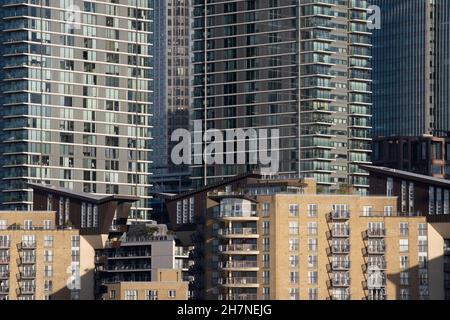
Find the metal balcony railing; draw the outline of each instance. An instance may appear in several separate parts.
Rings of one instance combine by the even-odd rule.
[[[225,278],[219,279],[219,283],[221,284],[230,285],[251,285],[258,284],[258,279],[255,277],[234,277],[230,278]]]
[[[258,248],[256,244],[232,244],[228,245],[223,245],[219,246],[219,251],[224,252],[243,252],[254,251],[258,251]]]
[[[231,235],[235,235],[239,236],[240,235],[244,236],[251,235],[258,235],[257,229],[255,228],[233,228],[231,229],[219,229],[219,235],[227,236]]]

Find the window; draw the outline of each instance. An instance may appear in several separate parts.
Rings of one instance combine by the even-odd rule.
[[[427,260],[428,260],[427,256],[420,255],[419,258],[419,269],[427,269]]]
[[[92,226],[92,204],[88,204],[87,209],[87,228],[91,228]]]
[[[371,206],[364,206],[363,209],[363,216],[366,217],[370,217],[372,215],[373,207]]]
[[[401,290],[400,288],[400,300],[409,300],[410,298],[410,293],[409,289],[402,288]]]
[[[53,251],[51,250],[45,250],[44,253],[44,261],[47,262],[53,262]]]
[[[158,300],[158,291],[156,290],[147,290],[146,293],[146,300]]]
[[[384,209],[384,216],[390,217],[393,216],[393,207],[391,206],[385,206]]]
[[[289,264],[291,268],[297,268],[299,265],[299,256],[297,255],[290,255],[289,260]]]
[[[263,217],[268,217],[270,214],[270,203],[263,203],[263,207],[262,209],[263,213]]]
[[[270,288],[268,287],[263,287],[263,299],[266,300],[270,300]]]
[[[44,236],[44,247],[48,248],[52,248],[53,246],[53,240],[54,240],[53,236],[49,235],[45,235],[47,236]]]
[[[450,199],[450,194],[449,190],[445,189],[444,192],[444,201],[443,205],[444,209],[444,215],[446,215],[450,214],[450,209],[449,205]]]
[[[50,230],[52,227],[52,221],[50,220],[44,220],[43,223],[44,225],[43,226],[44,230]]]
[[[176,296],[176,290],[169,290],[168,293],[168,297],[171,298],[175,298]]]
[[[177,203],[177,224],[181,224],[182,222],[182,203],[183,202],[179,201]]]
[[[31,230],[32,228],[32,220],[25,220],[24,223],[24,229],[27,230]]]
[[[308,283],[311,284],[317,284],[317,282],[318,272],[316,271],[311,271],[313,272],[308,272]]]
[[[110,290],[110,293],[109,298],[112,300],[116,299],[116,290]]]
[[[265,253],[262,257],[262,261],[264,269],[265,268],[270,268],[270,256],[266,254]]]
[[[298,204],[289,204],[289,216],[292,217],[298,217],[299,213],[299,208]]]
[[[400,275],[400,284],[403,285],[409,285],[409,273],[407,272],[401,272]]]
[[[316,218],[317,216],[318,207],[317,204],[308,204],[308,217],[311,218]]]
[[[297,288],[290,288],[289,290],[290,300],[299,300],[299,289]]]
[[[7,228],[7,220],[0,220],[0,230],[6,230]]]
[[[442,213],[442,190],[441,188],[437,188],[436,191],[436,205],[435,210],[436,208],[436,213],[437,215],[441,215]]]
[[[125,300],[137,300],[138,296],[138,294],[137,290],[126,290],[125,293]]]
[[[264,238],[263,239],[262,243],[263,245],[263,251],[270,251],[270,238],[266,237]]]
[[[298,284],[299,282],[299,272],[292,272],[292,270],[289,274],[290,283],[293,284]]]
[[[86,228],[86,219],[87,215],[86,204],[84,201],[81,206],[81,228]]]
[[[262,227],[263,233],[263,235],[269,235],[270,233],[270,222],[268,221],[263,221]]]
[[[400,239],[399,242],[400,248],[400,252],[408,252],[409,250],[409,240],[407,239]]]
[[[52,265],[46,265],[44,268],[44,273],[45,277],[52,277],[53,275],[53,269]]]
[[[183,223],[188,223],[188,199],[184,199],[182,205],[183,203],[183,210],[182,219]]]
[[[263,271],[263,284],[267,284],[266,285],[270,284],[270,271]]]
[[[434,215],[435,213],[434,204],[435,206],[434,193],[434,187],[429,187],[429,213],[430,215]]]
[[[299,233],[299,226],[298,222],[294,221],[290,221],[292,222],[289,222],[289,234],[292,235],[298,235]]]
[[[315,238],[312,238],[308,239],[308,247],[309,251],[314,252],[318,251],[317,250],[317,244],[318,240]]]
[[[407,210],[407,199],[406,201],[407,195],[407,183],[406,181],[402,181],[401,184],[401,210],[404,214]]]
[[[422,223],[418,225],[418,230],[419,236],[427,236],[427,225],[426,223]]]
[[[317,229],[317,222],[309,222],[308,225],[308,235],[317,235],[318,230]]]
[[[428,251],[428,245],[427,240],[419,240],[419,253],[427,253]]]
[[[309,255],[308,258],[308,267],[311,268],[316,268],[317,266],[317,256],[315,255]]]
[[[409,236],[409,224],[407,223],[400,223],[400,235],[403,236]]]
[[[414,211],[414,204],[415,200],[414,193],[415,195],[414,183],[410,182],[409,184],[408,193],[408,201],[409,199],[408,207],[410,213],[413,213]]]
[[[95,205],[93,207],[93,228],[98,227],[98,207],[99,206]]]
[[[298,251],[299,249],[299,239],[289,239],[289,250],[292,251]]]
[[[400,268],[404,270],[409,268],[409,257],[407,256],[400,256]]]
[[[191,197],[189,200],[189,207],[190,205],[189,212],[189,223],[194,223],[195,221],[195,201],[194,197]]]
[[[393,191],[394,183],[393,178],[388,178],[387,181],[386,191],[386,195],[389,197],[392,197],[393,195]]]
[[[318,292],[317,288],[309,288],[308,291],[308,296],[309,300],[317,300],[318,298]]]

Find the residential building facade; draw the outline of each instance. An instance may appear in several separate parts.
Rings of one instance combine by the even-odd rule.
[[[183,282],[180,270],[165,269],[158,269],[156,272],[156,277],[154,281],[148,282],[123,282],[108,285],[104,300],[188,300],[188,282]]]
[[[177,204],[193,198],[198,205],[197,209],[203,213],[203,222],[198,225],[193,234],[195,263],[193,273],[197,289],[207,299],[241,300],[262,299],[339,300],[395,300],[444,299],[444,271],[442,259],[445,239],[450,231],[448,223],[438,223],[419,210],[399,210],[397,194],[378,193],[381,195],[362,196],[355,194],[317,194],[316,183],[312,178],[303,180],[280,176],[264,177],[252,174],[204,187],[198,192],[189,192],[167,200],[169,214],[173,219],[177,218]]]
[[[103,194],[130,194],[142,198],[134,206],[130,217],[138,219],[148,219],[149,209],[148,203],[150,152],[150,124],[152,93],[152,62],[150,48],[153,40],[152,31],[153,8],[150,1],[138,0],[85,1],[77,0],[51,1],[47,0],[29,1],[9,1],[2,1],[0,9],[2,19],[0,28],[2,41],[0,78],[2,82],[0,111],[1,147],[0,165],[1,187],[1,201],[3,209],[32,210],[32,189],[26,186],[26,182],[42,182],[80,191]]]
[[[81,271],[90,264],[89,259],[85,260],[86,255],[80,251],[89,251],[87,242],[81,240],[79,230],[68,227],[58,226],[54,212],[41,211],[25,212],[15,211],[17,212],[0,212],[0,300],[77,300],[92,297],[92,292],[89,292],[89,287],[81,286]]]
[[[194,136],[209,129],[225,131],[236,129],[268,129],[279,129],[279,147],[270,146],[279,151],[279,173],[299,174],[316,179],[321,188],[327,191],[337,189],[339,184],[351,184],[363,195],[368,188],[367,175],[356,164],[370,162],[371,94],[371,32],[368,28],[368,1],[294,1],[288,0],[266,1],[239,1],[207,2],[193,0],[193,108],[192,112],[194,123],[200,123],[194,130]],[[195,147],[192,170],[193,186],[197,187],[257,169],[260,164],[249,161],[242,163],[209,164],[196,160],[201,159],[198,149],[205,150],[205,142],[194,142]],[[216,154],[242,155],[240,151],[228,150],[224,142],[223,152],[216,150]],[[238,136],[234,144],[244,142],[248,137]],[[250,133],[250,141],[255,137]]]

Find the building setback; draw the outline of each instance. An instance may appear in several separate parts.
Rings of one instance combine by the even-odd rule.
[[[135,0],[102,2],[74,0],[62,1],[8,1],[2,1],[0,9],[2,18],[0,28],[2,41],[0,78],[2,82],[0,110],[0,130],[1,141],[0,150],[1,201],[3,209],[28,210],[32,209],[32,189],[26,186],[26,182],[42,182],[80,191],[103,194],[128,194],[141,197],[131,212],[131,218],[149,219],[148,197],[149,181],[150,124],[152,93],[152,63],[150,49],[152,42],[152,8],[149,1],[139,1]]]
[[[237,1],[207,2],[193,0],[193,120],[200,121],[203,132],[208,129],[230,130],[235,129],[279,129],[280,173],[300,174],[316,179],[321,188],[327,190],[336,190],[339,184],[351,184],[362,194],[368,189],[367,174],[358,168],[357,164],[370,162],[371,92],[371,33],[367,26],[367,1],[293,1],[289,0],[269,1]],[[193,186],[198,187],[222,179],[254,170],[259,166],[248,161],[246,165],[194,163],[192,167]]]

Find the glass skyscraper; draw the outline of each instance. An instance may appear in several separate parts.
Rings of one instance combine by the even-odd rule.
[[[351,185],[364,194],[368,187],[367,174],[359,169],[358,164],[370,162],[371,96],[371,59],[372,53],[371,32],[368,28],[368,2],[363,0],[333,0],[319,1],[277,0],[213,1],[193,0],[193,119],[202,121],[202,131],[212,128],[222,130],[238,128],[276,128],[280,130],[280,172],[316,178],[322,190],[332,191],[343,185]],[[259,168],[254,165],[219,165],[193,164],[194,185],[199,186],[230,176]]]
[[[92,193],[137,195],[143,198],[132,211],[132,218],[148,219],[148,201],[150,153],[150,125],[153,75],[150,48],[152,41],[152,0],[112,0],[92,1],[70,0],[2,0],[0,12],[1,18],[1,71],[0,122],[1,136],[0,147],[1,201],[3,209],[32,209],[32,190],[27,186],[26,182],[40,182]]]
[[[450,1],[446,0],[427,1],[423,0],[372,0],[373,4],[378,5],[381,10],[381,29],[374,31],[373,41],[374,47],[374,71],[373,118],[374,136],[380,137],[397,136],[419,136],[425,134],[441,135],[445,131],[450,131],[449,90],[450,64],[449,60],[450,52]]]
[[[190,52],[190,0],[154,0],[155,16],[154,23],[155,27],[154,54],[155,63],[154,67],[156,76],[154,82],[155,86],[154,109],[152,120],[154,133],[152,143],[152,187],[154,191],[177,193],[184,191],[190,187],[190,169],[188,164],[176,165],[171,161],[171,154],[174,144],[171,140],[171,133],[177,129],[189,129],[190,123]],[[152,207],[158,211],[157,200],[152,198]]]

